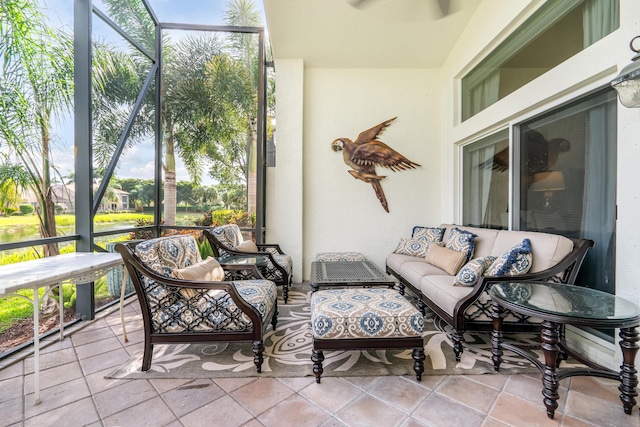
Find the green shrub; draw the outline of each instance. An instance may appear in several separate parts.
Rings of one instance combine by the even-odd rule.
[[[22,204],[19,206],[19,210],[22,214],[26,215],[31,214],[34,212],[34,208],[32,205],[28,204]]]

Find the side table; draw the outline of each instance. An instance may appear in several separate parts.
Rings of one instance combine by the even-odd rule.
[[[604,292],[579,286],[542,282],[514,282],[494,284],[489,291],[492,302],[493,313],[492,358],[495,370],[498,371],[502,358],[502,349],[507,349],[524,357],[538,367],[542,373],[543,399],[548,417],[553,418],[557,406],[559,381],[566,377],[577,376],[593,376],[619,380],[620,397],[625,413],[630,415],[636,403],[638,381],[635,360],[639,347],[637,343],[640,339],[637,328],[640,323],[640,307],[626,300]],[[560,359],[566,359],[570,352],[564,345],[564,328],[566,324],[602,328],[620,328],[620,345],[623,355],[623,361],[619,373],[578,359],[591,368],[574,368],[558,369]],[[520,347],[502,342],[502,322],[505,308],[517,313],[542,319],[541,346],[544,356],[544,364]]]

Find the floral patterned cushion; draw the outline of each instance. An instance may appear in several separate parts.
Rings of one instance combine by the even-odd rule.
[[[216,227],[211,230],[211,232],[221,243],[230,248],[234,249],[244,241],[241,230],[237,224],[228,224]]]
[[[412,231],[412,239],[416,239],[425,240],[429,242],[442,242],[445,232],[445,228],[433,227],[429,227],[415,226]]]
[[[455,226],[450,232],[447,241],[445,245],[446,248],[465,253],[465,262],[468,262],[472,258],[475,248],[475,239],[477,235],[460,229]]]
[[[531,244],[529,239],[524,239],[521,243],[515,246],[510,250],[499,257],[491,264],[485,273],[486,276],[513,276],[525,274],[530,270],[532,262]]]
[[[470,261],[461,268],[454,280],[453,286],[474,286],[485,271],[496,259],[496,257],[489,255],[490,256],[480,257]]]
[[[173,277],[173,269],[181,269],[198,263],[202,261],[194,235],[179,235],[146,240],[139,243],[135,246],[134,252],[146,266],[158,273],[166,277]]]
[[[351,261],[365,261],[366,257],[362,254],[358,252],[323,252],[316,255],[315,261],[322,262],[328,262]]]
[[[411,239],[401,238],[399,243],[393,253],[409,255],[423,258],[425,257],[430,246],[434,244],[438,244],[437,242],[429,241],[422,239]]]
[[[424,327],[423,315],[396,290],[381,288],[369,288],[367,289],[339,289],[323,290],[313,293],[311,301],[311,320],[314,339],[380,338],[393,337],[413,337],[421,335]]]

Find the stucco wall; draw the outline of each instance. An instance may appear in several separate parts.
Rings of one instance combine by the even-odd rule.
[[[305,74],[304,131],[304,245],[303,264],[306,278],[315,253],[327,251],[360,251],[383,269],[386,255],[394,249],[402,235],[407,237],[413,225],[437,223],[440,195],[439,177],[440,173],[440,119],[436,72],[425,70],[375,69],[306,69]],[[386,130],[379,139],[411,160],[422,165],[418,169],[396,172],[383,168],[377,168],[378,174],[388,176],[381,182],[391,212],[384,211],[370,184],[353,178],[340,153],[331,150],[331,141],[344,137],[355,140],[360,132],[395,116],[399,117]]]

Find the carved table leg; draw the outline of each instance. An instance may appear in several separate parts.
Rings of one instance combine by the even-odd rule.
[[[324,357],[323,352],[321,351],[312,350],[311,360],[313,361],[313,371],[316,377],[316,383],[321,383],[321,376],[323,372],[322,361],[323,363]]]
[[[417,348],[413,350],[412,355],[413,360],[414,358],[414,369],[416,376],[417,381],[421,381],[422,375],[424,371],[424,361],[426,358],[423,347]]]
[[[284,284],[283,287],[283,299],[285,304],[287,304],[288,298],[289,287],[288,284]]]
[[[637,343],[640,339],[636,326],[631,328],[621,328],[619,335],[621,339],[619,344],[623,353],[623,363],[620,368],[620,384],[618,388],[620,392],[620,398],[623,404],[624,412],[631,415],[632,410],[636,403],[638,381],[637,372],[635,365],[636,354],[640,348]]]
[[[495,371],[499,372],[500,365],[502,361],[502,357],[503,353],[501,344],[503,339],[502,324],[504,316],[504,310],[498,303],[492,302],[492,309],[493,329],[491,337],[492,349],[492,359]]]
[[[558,345],[559,341],[558,324],[550,321],[544,320],[542,324],[541,338],[542,342],[542,348],[545,360],[545,366],[542,379],[543,387],[542,393],[544,397],[543,401],[546,407],[547,414],[549,418],[553,419],[554,413],[558,406],[557,400],[559,399],[558,389],[559,385],[557,377],[556,365],[558,356],[560,349]]]

